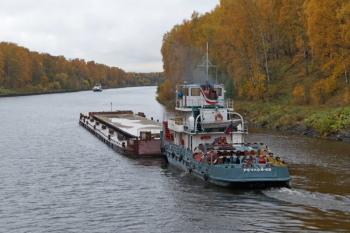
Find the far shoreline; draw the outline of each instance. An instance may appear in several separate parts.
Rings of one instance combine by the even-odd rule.
[[[53,94],[57,94],[70,93],[86,91],[92,91],[92,89],[81,89],[77,90],[57,90],[38,92],[26,92],[20,93],[22,92],[5,94],[0,94],[0,98],[8,97],[12,97],[31,96],[42,95]],[[156,87],[158,85],[154,84],[153,85],[149,85],[131,86],[113,87],[108,88],[104,88],[103,90],[114,89],[126,88],[135,87],[152,87],[152,86]]]
[[[78,92],[83,91],[87,91],[85,90],[59,90],[55,91],[51,91],[39,92],[35,92],[31,93],[31,92],[18,93],[4,94],[0,94],[0,98],[5,97],[12,97],[29,96],[42,95],[51,94],[68,93]]]

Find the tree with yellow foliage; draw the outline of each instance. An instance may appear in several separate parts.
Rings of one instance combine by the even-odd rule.
[[[313,103],[318,104],[324,104],[331,95],[335,92],[337,87],[336,85],[337,83],[337,79],[333,77],[332,78],[324,79],[320,80],[313,85],[311,89],[311,99]]]
[[[348,75],[350,63],[350,42],[349,38],[350,22],[350,8],[349,1],[345,0],[334,0],[330,1],[326,0],[310,0],[305,3],[305,11],[307,15],[307,21],[308,35],[310,39],[310,45],[316,58],[320,61],[321,67],[328,75],[335,78],[343,76],[346,83],[348,83]]]
[[[173,82],[169,79],[167,79],[160,87],[158,93],[158,99],[163,100],[172,100],[175,95],[175,87]]]
[[[2,53],[0,50],[0,89],[4,83],[4,58]]]
[[[306,98],[305,87],[303,85],[299,84],[298,84],[294,87],[293,91],[292,96],[293,94],[293,99],[294,103],[299,104],[305,104],[306,102]]]
[[[74,90],[88,89],[97,83],[101,83],[105,87],[117,87],[144,84],[143,79],[135,79],[127,74],[122,69],[115,67],[109,67],[105,65],[96,63],[92,61],[88,62],[82,59],[67,60],[64,56],[53,56],[30,51],[25,48],[12,43],[1,42],[0,45],[0,89],[8,89],[31,92],[31,90],[39,91]],[[139,77],[143,77],[154,84],[161,79],[158,73],[152,74],[138,74]]]
[[[195,12],[190,19],[176,26],[164,36],[162,50],[165,78],[170,80],[174,84],[183,82],[189,77],[193,68],[199,61],[204,52],[206,41],[210,43],[210,60],[214,61],[223,77],[220,81],[226,83],[231,79],[235,84],[237,97],[258,100],[264,100],[268,98],[292,97],[295,103],[308,103],[321,104],[325,103],[334,96],[344,93],[345,86],[350,86],[350,2],[346,0],[252,0],[220,0],[220,4],[211,12],[201,15]],[[310,96],[311,102],[307,101]]]

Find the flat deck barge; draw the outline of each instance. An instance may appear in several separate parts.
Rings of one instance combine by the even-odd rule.
[[[162,127],[161,123],[146,118],[143,113],[139,113],[135,114],[131,111],[114,111],[110,112],[98,112],[80,113],[79,124],[116,151],[125,155],[135,157],[161,157],[160,143],[161,145],[160,134]]]

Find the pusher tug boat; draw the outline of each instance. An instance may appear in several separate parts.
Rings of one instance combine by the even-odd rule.
[[[211,183],[222,186],[241,186],[254,187],[289,186],[290,177],[288,168],[284,161],[279,157],[270,152],[267,146],[262,143],[246,143],[245,138],[248,132],[243,117],[238,113],[233,110],[232,104],[225,100],[225,91],[223,85],[215,84],[209,84],[208,81],[205,85],[195,84],[186,84],[177,86],[175,115],[163,122],[162,145],[162,152],[169,164]]]

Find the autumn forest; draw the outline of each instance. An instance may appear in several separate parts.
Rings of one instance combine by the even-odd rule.
[[[111,67],[91,61],[86,62],[84,59],[75,59],[69,60],[62,56],[53,56],[49,54],[34,52],[12,43],[1,42],[0,45],[0,95],[13,95],[27,93],[43,93],[61,91],[67,91],[84,90],[92,88],[96,84],[101,83],[104,88],[108,88],[129,86],[150,85],[156,85],[162,78],[162,73],[128,73],[117,67]]]
[[[225,83],[228,94],[238,99],[253,101],[278,101],[290,104],[303,105],[335,105],[340,106],[350,103],[350,1],[345,0],[221,0],[219,4],[212,12],[202,15],[194,12],[191,18],[176,26],[164,36],[163,41],[162,51],[166,81],[160,88],[159,99],[164,102],[172,100],[174,93],[174,84],[183,82],[191,69],[200,63],[200,59],[205,53],[206,43],[209,42],[209,56],[212,62],[218,66],[217,70],[220,82]]]

